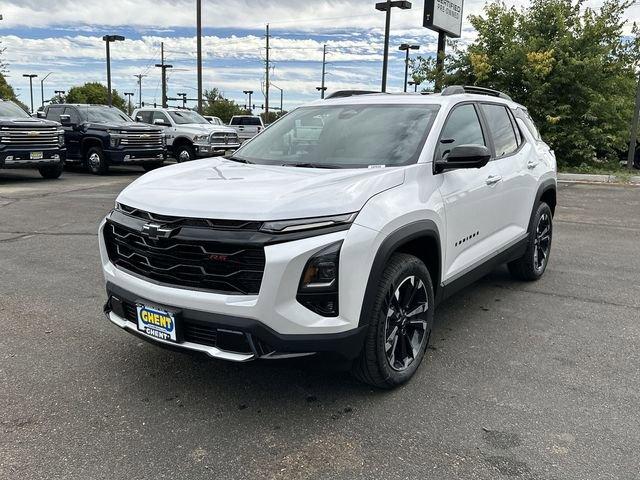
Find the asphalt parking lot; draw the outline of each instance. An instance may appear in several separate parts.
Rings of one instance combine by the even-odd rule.
[[[637,479],[640,462],[640,187],[561,185],[551,261],[545,277],[535,284],[513,282],[503,268],[447,301],[437,310],[435,337],[425,362],[409,385],[391,392],[375,391],[317,360],[233,364],[164,351],[142,342],[105,321],[101,312],[105,297],[95,232],[102,216],[113,206],[115,195],[141,172],[135,168],[103,177],[67,172],[60,181],[43,181],[35,171],[0,171],[0,479],[135,479],[268,478],[467,479]]]

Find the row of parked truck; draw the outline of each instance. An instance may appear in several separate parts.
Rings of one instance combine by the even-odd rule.
[[[264,128],[259,117],[234,117],[228,126],[209,121],[194,111],[175,108],[143,108],[135,110],[131,118],[117,108],[100,105],[76,104],[53,104],[38,112],[38,118],[33,118],[11,101],[0,100],[0,168],[36,168],[44,178],[59,178],[65,165],[76,165],[85,167],[95,174],[105,174],[111,165],[140,165],[147,171],[163,166],[168,154],[174,156],[178,162],[231,153],[247,140]]]

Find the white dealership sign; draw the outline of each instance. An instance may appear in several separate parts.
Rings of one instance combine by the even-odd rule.
[[[424,26],[433,30],[445,32],[448,36],[457,38],[461,36],[461,31],[463,15],[463,6],[464,0],[426,0],[424,12]]]

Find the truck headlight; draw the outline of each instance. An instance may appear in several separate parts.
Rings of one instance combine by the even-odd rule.
[[[194,143],[197,143],[206,142],[208,138],[208,135],[195,135],[193,139]]]
[[[115,148],[119,146],[122,138],[123,138],[123,136],[119,131],[109,130],[106,132],[109,134],[110,138],[110,146]]]
[[[58,132],[58,144],[61,148],[62,147],[65,145],[65,137],[64,132],[65,131],[61,130],[59,131]]]
[[[334,317],[338,315],[338,280],[339,258],[342,241],[332,244],[313,255],[306,264],[301,277],[298,292],[296,297],[299,303],[317,314],[327,317]]]

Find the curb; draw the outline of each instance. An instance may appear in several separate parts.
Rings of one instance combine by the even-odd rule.
[[[640,185],[640,176],[622,177],[614,175],[577,174],[567,173],[558,173],[557,177],[559,182],[574,183],[596,183],[619,184],[623,183],[626,184],[635,184]]]

